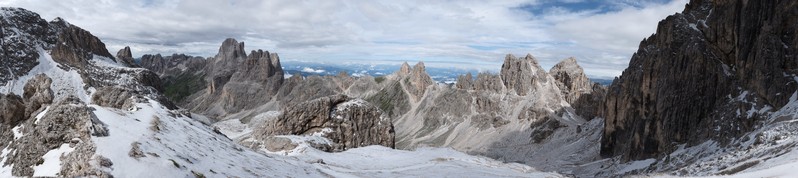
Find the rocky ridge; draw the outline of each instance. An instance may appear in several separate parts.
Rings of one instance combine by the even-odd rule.
[[[751,131],[773,111],[785,106],[790,96],[798,87],[794,77],[798,68],[796,57],[798,38],[795,34],[797,27],[794,22],[798,16],[795,10],[798,5],[795,1],[723,1],[691,0],[683,12],[668,17],[659,23],[656,33],[641,42],[639,50],[633,55],[628,68],[609,88],[605,105],[606,117],[601,153],[605,157],[620,156],[624,161],[651,158],[661,158],[677,148],[679,144],[695,145],[711,140],[717,141],[726,146],[735,139]]]

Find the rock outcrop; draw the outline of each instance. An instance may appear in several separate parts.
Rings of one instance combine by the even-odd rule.
[[[507,89],[513,91],[520,96],[525,96],[534,90],[537,83],[546,83],[548,80],[546,71],[542,69],[538,63],[537,59],[530,54],[528,54],[523,58],[517,58],[511,54],[508,54],[505,58],[501,71],[501,78]]]
[[[85,69],[88,63],[88,59],[94,58],[94,55],[107,58],[114,61],[114,57],[108,52],[104,43],[87,31],[81,28],[63,21],[56,22],[58,23],[53,23],[56,27],[53,28],[63,29],[58,34],[57,40],[51,52],[51,55],[54,61],[67,66],[79,69]]]
[[[200,81],[206,83],[204,89],[194,92],[181,92],[182,96],[186,99],[184,106],[195,112],[201,113],[211,117],[218,117],[259,106],[272,100],[273,96],[278,93],[284,79],[283,72],[278,55],[260,50],[252,51],[248,56],[244,50],[244,43],[231,38],[224,41],[220,47],[217,56],[207,59],[204,70],[203,79],[198,81],[196,74],[190,75],[190,84],[194,85]],[[165,64],[158,64],[156,60],[146,60],[142,59],[142,66],[156,70],[168,70]],[[194,93],[188,96],[184,93]],[[163,77],[167,78],[172,76],[168,75]],[[180,61],[176,65],[181,65]]]
[[[37,47],[51,48],[51,44],[55,42],[55,30],[51,28],[51,24],[44,20],[37,14],[21,8],[17,8],[1,7],[0,10],[6,15],[0,15],[0,67],[6,70],[0,70],[0,85],[4,85],[9,81],[15,79],[28,73],[31,69],[37,65],[39,56]]]
[[[109,86],[100,88],[93,94],[91,99],[93,104],[96,104],[100,106],[116,108],[121,109],[129,109],[132,107],[135,100],[134,96],[138,96],[136,92],[121,87]]]
[[[116,58],[118,61],[126,66],[131,67],[139,67],[137,63],[136,65],[135,59],[133,58],[131,50],[129,46],[127,46],[122,49],[119,50],[116,55]]]
[[[474,79],[471,73],[467,73],[469,74],[457,76],[459,77],[458,78],[455,85],[455,88],[467,90],[469,90],[473,88]]]
[[[426,91],[427,87],[435,83],[434,82],[426,71],[425,66],[423,62],[419,62],[414,66],[413,66],[412,70],[407,77],[407,79],[403,81],[405,88],[413,99],[413,101],[419,101]],[[400,69],[399,73],[403,73],[405,69],[404,65],[407,63],[404,63],[402,69]]]
[[[381,145],[394,148],[394,132],[391,119],[386,116],[376,107],[361,99],[353,99],[343,95],[332,95],[297,104],[284,109],[281,116],[267,124],[265,128],[258,132],[255,137],[259,140],[272,140],[270,144],[265,146],[268,148],[284,147],[273,145],[280,143],[289,143],[284,140],[269,137],[281,135],[319,135],[333,142],[329,145],[318,145],[318,149],[335,152],[342,151],[348,149],[371,145]]]
[[[6,95],[4,94],[0,94],[0,121],[2,121],[2,125],[0,125],[0,128],[10,129],[12,127],[17,125],[21,121],[26,120],[25,114],[26,110],[22,98],[16,95],[10,94]]]
[[[554,78],[558,87],[562,93],[564,98],[567,102],[572,104],[579,99],[582,94],[591,93],[592,88],[593,84],[585,74],[581,66],[578,65],[575,58],[571,57],[563,60],[554,66],[549,70],[549,74]]]
[[[798,87],[794,77],[798,72],[798,26],[795,22],[798,18],[798,2],[786,0],[766,1],[725,1],[691,0],[683,12],[668,17],[659,23],[656,33],[641,42],[638,51],[633,55],[628,68],[613,83],[609,88],[606,101],[604,134],[602,138],[601,155],[608,157],[619,156],[625,161],[663,156],[676,148],[677,144],[693,145],[712,139],[724,145],[730,140],[752,130],[768,108],[782,108]],[[742,111],[751,114],[736,114]]]
[[[50,104],[54,101],[54,96],[53,92],[50,88],[52,83],[52,79],[47,76],[43,74],[38,74],[32,79],[28,80],[24,87],[23,99],[24,99],[26,105],[25,118],[29,118],[30,114],[37,110],[44,105]]]

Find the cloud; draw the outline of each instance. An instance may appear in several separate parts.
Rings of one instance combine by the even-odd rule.
[[[538,57],[544,67],[552,66],[561,59],[575,55],[591,76],[610,77],[618,75],[626,66],[639,41],[654,32],[659,20],[682,9],[687,0],[651,0],[641,1],[619,0],[598,1],[592,0],[569,0],[565,1],[533,0],[483,1],[474,0],[442,1],[409,0],[403,1],[369,1],[339,0],[317,1],[273,0],[239,0],[201,1],[167,0],[102,1],[82,0],[60,1],[38,0],[3,0],[0,5],[22,7],[39,13],[46,19],[61,17],[92,32],[104,41],[112,52],[130,45],[135,55],[154,53],[180,53],[203,56],[213,56],[224,39],[230,37],[245,41],[248,49],[263,49],[279,53],[283,60],[294,60],[332,62],[355,62],[377,64],[398,64],[402,61],[424,60],[429,66],[476,68],[487,70],[498,70],[505,53],[521,55],[531,53]]]
[[[318,69],[318,70],[307,67],[305,67],[300,71],[304,72],[313,73],[322,73],[326,71],[322,69]]]

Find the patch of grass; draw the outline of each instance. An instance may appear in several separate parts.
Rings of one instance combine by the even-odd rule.
[[[165,89],[164,94],[171,100],[179,103],[188,96],[201,90],[206,87],[206,83],[202,75],[193,75],[190,73],[186,74],[182,74],[178,76],[162,79],[165,81],[164,84]]]
[[[385,76],[378,76],[380,77],[376,77],[374,78],[375,82],[379,84],[380,83],[384,82],[386,80]]]

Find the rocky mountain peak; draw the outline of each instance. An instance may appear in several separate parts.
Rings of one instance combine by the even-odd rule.
[[[406,62],[405,62],[401,65],[400,69],[397,72],[398,74],[403,76],[406,75],[410,74],[411,70],[411,69],[410,65]]]
[[[423,62],[418,62],[413,68],[408,79],[409,83],[406,82],[405,84],[413,98],[417,101],[423,96],[425,92],[427,87],[435,83],[434,82],[426,71],[425,66]]]
[[[244,42],[238,42],[236,39],[232,38],[228,38],[224,40],[222,44],[219,48],[218,54],[216,55],[216,59],[219,60],[227,60],[243,58],[247,56],[245,51],[244,50]]]
[[[517,95],[524,96],[534,90],[535,83],[548,83],[547,74],[540,66],[536,58],[534,58],[531,54],[527,54],[525,57],[520,59],[509,53],[505,58],[500,74],[506,89],[515,91]]]
[[[135,62],[134,58],[133,58],[131,50],[129,46],[125,46],[122,50],[121,48],[117,53],[116,58],[117,59],[123,64],[130,67],[139,67]]]
[[[550,69],[549,73],[555,80],[558,87],[564,95],[566,101],[572,104],[583,94],[591,92],[593,84],[585,74],[581,66],[578,65],[574,57],[570,57],[561,61]]]

